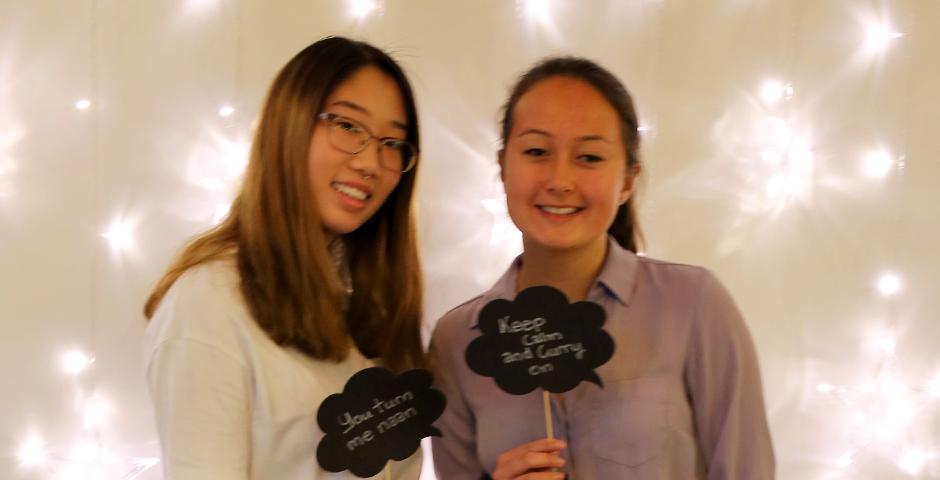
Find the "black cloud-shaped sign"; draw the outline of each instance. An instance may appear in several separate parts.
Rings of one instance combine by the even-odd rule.
[[[499,388],[510,394],[524,395],[539,387],[554,393],[562,393],[573,389],[583,380],[603,386],[594,369],[606,363],[614,353],[614,341],[602,327],[606,318],[605,310],[595,303],[584,301],[569,304],[564,294],[555,288],[544,286],[535,286],[522,290],[513,301],[498,299],[487,304],[480,312],[477,327],[483,334],[472,341],[464,354],[469,367],[479,375],[493,377]]]
[[[347,382],[342,393],[332,394],[323,401],[317,413],[318,426],[325,434],[317,447],[317,460],[324,470],[332,472],[347,470],[358,477],[365,478],[378,474],[389,460],[403,460],[411,456],[418,449],[421,439],[431,435],[440,436],[440,432],[431,425],[444,411],[446,400],[442,393],[432,388],[432,376],[428,371],[419,369],[410,370],[397,376],[386,368],[372,367],[357,372]]]

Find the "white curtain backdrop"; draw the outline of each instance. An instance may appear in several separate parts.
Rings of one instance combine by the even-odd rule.
[[[160,479],[159,452],[142,367],[143,299],[186,238],[209,227],[225,213],[243,169],[253,123],[272,76],[296,51],[331,33],[364,39],[390,51],[406,68],[417,90],[423,138],[418,200],[428,330],[442,313],[488,287],[520,250],[519,235],[506,216],[495,161],[498,110],[516,76],[542,56],[565,53],[587,56],[608,67],[624,81],[636,98],[644,133],[640,214],[649,256],[709,267],[727,284],[744,313],[758,348],[780,479],[854,479],[879,480],[940,478],[940,305],[937,242],[940,232],[940,93],[940,2],[929,0],[634,0],[314,1],[304,0],[0,0],[0,379],[0,477],[7,479]]]

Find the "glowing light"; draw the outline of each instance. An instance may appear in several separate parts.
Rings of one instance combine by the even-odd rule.
[[[870,152],[863,157],[862,162],[862,169],[864,174],[870,178],[877,179],[886,177],[897,164],[896,160],[885,150],[878,150]]]
[[[111,408],[108,402],[99,397],[92,397],[86,401],[83,416],[84,424],[86,428],[93,428],[102,426],[110,416],[111,412]]]
[[[494,225],[492,229],[489,244],[496,245],[508,240],[515,242],[521,242],[521,233],[512,222],[508,214],[505,196],[504,194],[499,198],[494,198],[482,200],[481,205],[494,217]]]
[[[218,114],[223,117],[230,117],[235,111],[234,107],[228,106],[224,106],[219,109]]]
[[[760,94],[763,101],[769,105],[773,105],[778,103],[782,100],[791,98],[793,94],[793,89],[792,85],[783,83],[775,80],[768,80],[761,86]]]
[[[550,0],[522,0],[516,5],[521,8],[528,18],[542,21],[546,21],[550,20],[550,6],[551,8]]]
[[[212,221],[213,225],[218,225],[228,214],[230,210],[231,205],[227,203],[217,205]]]
[[[882,295],[891,296],[897,295],[902,290],[902,282],[899,276],[893,273],[884,273],[879,278],[877,282],[877,289]]]
[[[62,355],[61,363],[63,370],[70,375],[78,375],[85,371],[94,361],[94,358],[86,355],[82,352],[78,350],[71,350]]]
[[[75,107],[76,109],[81,110],[86,110],[90,108],[92,104],[90,100],[86,99],[81,99],[77,101],[76,100]]]
[[[846,468],[850,466],[853,462],[853,457],[851,453],[846,453],[839,457],[837,461],[837,465],[841,468]]]
[[[374,0],[349,0],[349,6],[351,15],[357,18],[362,19],[373,13],[380,11],[380,5]]]
[[[908,474],[916,476],[920,474],[930,457],[930,456],[924,449],[918,448],[909,448],[903,451],[897,463],[898,467],[908,473]]]
[[[108,229],[108,231],[101,235],[106,239],[107,239],[113,251],[120,251],[130,248],[133,244],[133,227],[127,222],[120,220],[115,220]]]
[[[198,182],[200,184],[208,191],[218,191],[222,190],[225,186],[221,179],[217,177],[211,177]]]
[[[816,387],[818,391],[823,393],[827,393],[831,392],[835,390],[835,388],[832,384],[822,383],[817,385],[817,387]]]
[[[936,399],[940,398],[940,375],[938,377],[929,382],[927,386],[926,391],[928,398],[932,399]]]
[[[17,455],[21,466],[29,468],[43,466],[48,462],[49,457],[49,453],[42,441],[38,437],[32,436],[20,445]]]
[[[867,50],[874,51],[882,51],[886,49],[891,42],[904,36],[904,34],[894,31],[892,27],[884,23],[874,22],[870,22],[865,27],[865,39],[864,46]]]

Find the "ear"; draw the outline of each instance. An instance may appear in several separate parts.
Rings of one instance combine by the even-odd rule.
[[[639,165],[627,166],[624,181],[624,183],[619,196],[619,201],[620,205],[625,204],[630,198],[634,189],[636,178],[639,176],[641,169]]]

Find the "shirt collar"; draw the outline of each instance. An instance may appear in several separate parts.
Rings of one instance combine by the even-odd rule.
[[[608,245],[607,254],[599,274],[589,292],[589,297],[594,295],[597,288],[601,287],[625,306],[629,305],[635,289],[635,280],[638,261],[635,254],[619,245],[613,237],[608,236]],[[490,289],[481,296],[481,305],[484,305],[495,299],[513,299],[515,295],[516,280],[522,263],[522,256],[520,253],[513,261],[509,267]],[[470,326],[476,326],[477,319],[472,317]]]

